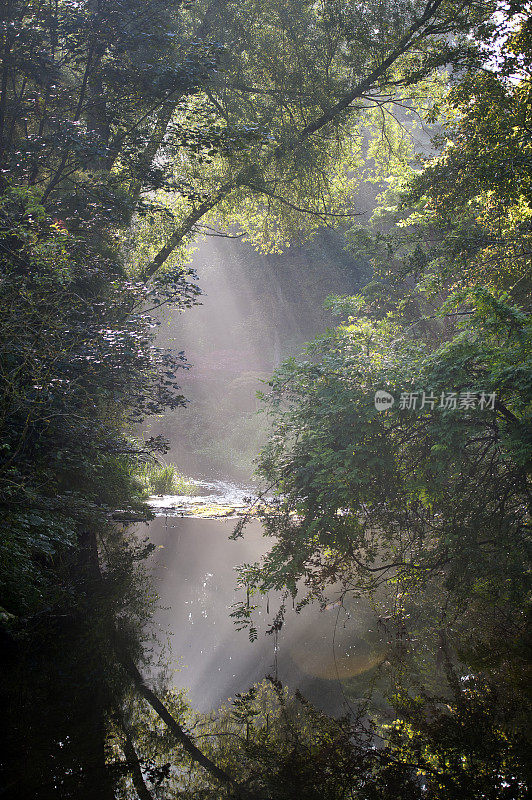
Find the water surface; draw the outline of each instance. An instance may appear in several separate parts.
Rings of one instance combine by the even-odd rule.
[[[244,538],[233,541],[228,538],[234,529],[235,519],[205,519],[181,516],[183,498],[165,498],[153,500],[161,514],[149,526],[149,537],[158,547],[153,558],[154,573],[161,606],[156,619],[162,639],[168,642],[166,657],[170,656],[174,686],[188,689],[192,705],[202,710],[216,708],[237,692],[243,691],[269,674],[277,677],[293,690],[298,689],[311,701],[331,713],[339,713],[345,710],[344,679],[370,671],[385,658],[384,646],[377,632],[376,621],[371,610],[361,603],[352,605],[348,611],[338,605],[333,591],[326,611],[315,605],[306,608],[299,614],[291,612],[278,636],[265,634],[278,608],[278,597],[263,598],[255,617],[258,639],[250,642],[246,631],[238,631],[230,615],[236,602],[246,598],[242,590],[237,590],[236,564],[255,562],[266,550],[270,541],[263,537],[260,523],[254,520],[247,525]],[[202,500],[212,507],[215,499],[224,507],[243,505],[251,490],[220,481],[204,487]],[[197,504],[198,497],[190,501],[191,505]]]

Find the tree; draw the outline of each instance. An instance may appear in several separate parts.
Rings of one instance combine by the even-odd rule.
[[[514,122],[526,125],[526,83],[507,86],[498,78],[468,75],[450,94],[447,102],[463,115],[450,125],[456,140],[407,185],[400,198],[398,230],[370,239],[367,230],[354,231],[354,241],[370,243],[378,277],[357,298],[335,301],[340,313],[352,315],[347,322],[309,346],[307,361],[290,360],[275,374],[267,400],[276,424],[271,440],[261,456],[259,471],[282,496],[277,509],[264,515],[269,531],[281,539],[272,552],[271,586],[282,573],[281,583],[293,590],[303,574],[311,581],[313,572],[330,583],[345,572],[366,573],[365,581],[391,570],[419,576],[434,569],[448,573],[465,542],[494,528],[498,533],[475,548],[475,572],[483,565],[482,546],[506,546],[506,530],[523,531],[529,489],[526,480],[529,428],[529,317],[502,289],[514,290],[513,280],[507,281],[493,248],[527,245],[527,175],[517,169],[510,188],[503,172],[486,167],[497,158],[506,166],[509,127],[518,141],[522,131]],[[510,231],[493,244],[475,230],[473,224],[492,226],[491,207],[500,207]],[[486,153],[478,150],[485,109],[496,95],[499,105],[489,105],[499,124],[492,123]],[[380,415],[372,400],[379,387],[395,394],[396,404]],[[518,297],[524,292],[529,255],[513,261]],[[476,79],[479,101],[465,103],[465,95]],[[478,175],[493,187],[479,192]],[[445,391],[454,390],[456,402],[445,403]],[[512,542],[522,548],[521,534],[512,535]],[[445,506],[452,496],[453,509]]]
[[[63,796],[109,795],[112,789],[105,765],[105,716],[112,698],[120,695],[104,620],[127,615],[131,640],[138,640],[152,606],[138,566],[151,548],[117,527],[112,518],[117,507],[145,513],[134,477],[136,463],[153,458],[158,442],[137,443],[124,430],[126,423],[147,412],[180,406],[183,400],[171,379],[182,361],[151,346],[152,331],[149,315],[122,316],[126,292],[131,303],[143,302],[147,296],[142,287],[117,279],[113,262],[81,243],[47,215],[33,192],[20,188],[4,191],[0,204],[1,292],[3,311],[0,332],[0,366],[4,388],[0,409],[3,440],[0,486],[5,529],[1,549],[3,699],[5,726],[2,761],[7,786],[16,794],[51,797],[60,784]],[[100,559],[106,577],[102,586],[94,569]],[[183,304],[194,296],[187,287],[183,294]]]
[[[52,11],[11,2],[7,4],[0,123],[4,169],[41,188],[41,201],[71,225],[97,231],[127,225],[143,190],[169,188],[174,209],[166,208],[161,243],[139,269],[145,279],[154,275],[204,215],[225,200],[225,212],[242,207],[245,197],[249,228],[264,199],[282,232],[305,220],[323,220],[331,210],[331,196],[346,200],[345,173],[355,162],[361,115],[393,101],[396,91],[407,91],[449,60],[459,63],[470,56],[471,47],[465,34],[486,18],[489,8],[474,4],[435,0],[399,4],[372,2],[351,11],[328,4],[323,8],[304,3],[240,6],[219,0],[202,7],[127,4],[105,2],[79,6],[59,5]],[[161,157],[153,161],[162,144]],[[176,173],[175,153],[180,163]]]
[[[185,262],[186,243],[209,213],[241,222],[255,241],[261,236],[267,246],[283,243],[297,226],[310,233],[322,220],[350,218],[348,171],[358,164],[362,133],[368,113],[392,103],[398,92],[410,93],[445,63],[466,64],[476,52],[470,36],[492,7],[449,0],[370,2],[356,9],[302,2],[239,5],[219,0],[195,6],[115,0],[46,4],[4,0],[0,92],[1,240],[6,257],[1,289],[8,312],[2,323],[2,373],[6,383],[2,412],[6,435],[1,483],[9,531],[4,543],[4,634],[7,645],[6,667],[25,687],[8,716],[12,743],[5,747],[8,791],[43,796],[112,796],[116,775],[106,765],[106,732],[127,685],[111,643],[118,620],[130,659],[141,659],[142,624],[148,616],[137,565],[150,548],[136,545],[111,519],[114,509],[141,510],[132,471],[139,460],[150,458],[161,442],[136,443],[127,428],[144,416],[183,403],[174,378],[183,354],[171,356],[152,347],[150,309],[171,301],[188,307],[198,293]],[[26,773],[20,766],[33,745],[42,755]],[[15,697],[14,683],[6,682],[5,700]],[[63,649],[58,665],[54,660],[56,642]],[[40,730],[34,718],[47,720]]]
[[[275,372],[263,401],[273,421],[271,439],[259,457],[259,474],[277,499],[264,505],[262,517],[273,547],[261,563],[241,567],[241,581],[251,594],[279,590],[284,593],[272,628],[282,626],[287,598],[300,596],[299,605],[335,592],[341,601],[350,595],[370,595],[381,610],[381,621],[391,626],[392,689],[398,686],[405,705],[386,741],[407,743],[403,761],[425,751],[427,796],[521,796],[527,780],[519,764],[526,747],[525,723],[519,714],[509,732],[502,723],[505,704],[518,697],[517,707],[530,708],[523,692],[529,619],[528,593],[530,489],[530,256],[529,171],[527,167],[529,110],[529,20],[521,17],[521,25],[498,54],[505,65],[499,76],[471,70],[452,88],[443,106],[449,120],[436,140],[440,150],[418,173],[405,171],[386,194],[374,227],[351,231],[354,251],[372,256],[376,276],[357,297],[332,300],[345,322],[310,344],[303,358],[289,360]],[[452,706],[450,717],[434,704],[438,658],[446,663],[447,690],[438,701]],[[254,605],[245,603],[235,609],[236,623],[252,626]],[[484,753],[465,752],[484,729]],[[505,80],[517,62],[522,80]],[[377,391],[389,404],[377,407]],[[429,775],[436,764],[439,778]]]
[[[290,360],[274,374],[266,399],[276,424],[258,465],[267,485],[274,486],[280,497],[271,510],[264,510],[265,530],[277,540],[265,562],[243,573],[243,577],[266,590],[286,586],[293,594],[301,577],[316,591],[339,580],[348,588],[369,589],[391,578],[422,587],[438,573],[455,592],[469,594],[478,582],[487,581],[493,593],[522,598],[526,569],[527,474],[530,382],[529,352],[530,320],[525,313],[483,290],[468,293],[470,311],[458,319],[456,335],[449,341],[435,343],[437,323],[420,330],[387,318],[380,322],[359,316],[309,345],[306,361]],[[396,403],[383,413],[374,404],[376,390],[390,392]],[[512,577],[512,591],[501,579],[501,572]]]
[[[515,699],[497,697],[493,688],[470,678],[453,698],[442,692],[432,697],[398,693],[394,699],[394,720],[380,725],[365,713],[334,719],[317,710],[299,694],[294,695],[271,678],[237,696],[216,712],[205,715],[193,714],[182,695],[171,691],[163,699],[174,715],[194,733],[206,753],[228,771],[239,774],[241,781],[254,796],[289,800],[299,797],[349,800],[363,796],[369,800],[400,797],[439,800],[488,797],[520,800],[526,796],[527,769],[525,744],[509,722],[516,705]],[[135,703],[131,703],[113,731],[112,750],[115,765],[134,759],[143,778],[122,777],[118,797],[167,798],[220,797],[220,785],[187,758],[160,726],[160,720]]]
[[[170,693],[164,699],[175,715],[185,720],[210,757],[229,771],[237,774],[252,796],[285,799],[300,797],[346,800],[363,794],[368,798],[417,797],[421,793],[410,765],[404,765],[375,746],[372,725],[344,718],[335,720],[320,712],[299,695],[293,696],[280,684],[270,679],[233,698],[231,704],[210,715],[192,714],[181,696]],[[155,797],[163,799],[175,796],[215,798],[220,797],[220,789],[210,776],[183,759],[182,753],[161,729],[157,719],[140,708],[132,706],[127,726],[146,779],[145,788]],[[123,727],[116,730],[114,745],[116,754],[125,753]],[[131,780],[122,781],[120,798],[131,798]]]

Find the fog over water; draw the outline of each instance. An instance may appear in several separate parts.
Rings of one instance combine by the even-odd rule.
[[[275,597],[264,598],[256,617],[258,640],[250,642],[246,631],[238,631],[230,616],[234,602],[245,599],[243,592],[236,590],[235,564],[253,561],[264,551],[266,542],[261,535],[260,524],[251,523],[243,540],[227,541],[234,527],[234,520],[205,520],[160,516],[150,527],[150,539],[161,546],[154,558],[154,573],[162,607],[156,618],[162,642],[169,633],[167,657],[171,652],[174,685],[180,688],[187,687],[193,706],[205,710],[217,707],[231,696],[246,689],[269,674],[276,676],[293,689],[300,689],[308,699],[330,712],[340,713],[345,705],[344,691],[338,680],[357,676],[371,669],[385,658],[385,650],[371,610],[362,604],[350,608],[348,613],[334,603],[334,593],[327,610],[322,611],[316,606],[308,607],[298,614],[289,612],[285,625],[277,637],[265,633],[279,607]],[[370,643],[366,632],[374,630]]]
[[[239,241],[213,238],[201,243],[193,259],[203,291],[202,305],[181,314],[169,311],[160,328],[160,343],[186,352],[192,368],[183,374],[181,384],[190,404],[187,408],[151,422],[149,434],[163,433],[171,443],[167,459],[191,477],[219,481],[217,502],[231,504],[252,481],[253,460],[265,435],[264,415],[257,415],[256,392],[283,358],[298,351],[303,343],[321,332],[334,320],[322,306],[327,294],[355,292],[364,274],[364,266],[349,258],[332,234],[323,235],[310,246],[293,248],[283,255],[261,256]],[[257,615],[258,641],[249,642],[247,631],[238,631],[230,615],[234,603],[244,598],[236,590],[235,565],[256,561],[270,544],[262,536],[259,522],[250,523],[242,540],[230,541],[235,519],[202,519],[159,516],[149,527],[149,537],[158,547],[152,561],[161,608],[156,618],[162,642],[168,637],[166,655],[171,660],[174,686],[188,688],[191,701],[198,709],[212,709],[271,673],[329,712],[339,713],[346,707],[342,680],[365,674],[385,659],[385,649],[372,611],[360,602],[348,610],[338,607],[332,592],[327,611],[314,606],[289,615],[279,637],[265,634],[278,608],[278,597],[265,598]]]

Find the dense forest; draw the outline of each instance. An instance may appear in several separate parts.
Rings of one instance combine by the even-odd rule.
[[[480,0],[57,0],[1,0],[0,111],[0,426],[2,739],[0,792],[4,798],[318,800],[525,800],[530,782],[529,539],[532,370],[529,275],[532,262],[532,16],[528,2]],[[232,547],[260,522],[266,542],[263,555],[237,569],[231,621],[243,638],[276,640],[292,618],[312,606],[347,625],[363,604],[375,615],[378,652],[357,680],[335,673],[346,699],[342,714],[327,712],[274,672],[255,684],[239,674],[240,690],[219,710],[198,710],[173,680],[154,622],[160,602],[150,566],[157,546],[139,523],[154,515],[146,495],[186,493],[190,486],[167,466],[169,485],[150,484],[182,442],[185,451],[206,453],[215,469],[226,459],[240,475],[254,459],[258,496],[231,527],[225,546]],[[166,315],[193,319],[204,288],[193,261],[198,242],[216,241],[226,258],[233,239],[243,243],[242,262],[211,288],[220,307],[250,279],[244,314],[220,317],[218,335],[242,350],[218,349],[196,374],[184,344],[168,336]],[[223,412],[218,400],[228,373],[216,368],[237,359]],[[186,339],[208,351],[192,321]],[[267,597],[268,630],[258,620]]]

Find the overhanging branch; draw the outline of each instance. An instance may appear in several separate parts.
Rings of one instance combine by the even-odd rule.
[[[234,778],[208,758],[195,744],[175,719],[163,703],[147,685],[135,664],[123,651],[116,634],[114,638],[116,655],[141,696],[145,699],[166,725],[175,738],[192,759],[206,770],[213,777],[232,790],[235,796],[241,800],[267,800],[265,798],[249,791],[238,783]]]
[[[429,0],[422,15],[412,24],[407,32],[400,40],[388,57],[339,101],[315,120],[304,127],[292,141],[278,146],[271,151],[259,165],[243,167],[232,181],[225,184],[210,198],[193,210],[160,250],[155,257],[143,270],[142,278],[147,281],[160,269],[170,255],[191,232],[198,221],[236,188],[247,185],[258,177],[259,167],[264,167],[274,159],[291,153],[295,154],[307,139],[323,128],[351,106],[354,101],[366,95],[385,74],[388,70],[410,47],[416,36],[418,40],[429,34],[437,33],[438,29],[433,26],[429,29],[428,24],[434,17],[444,0]]]

